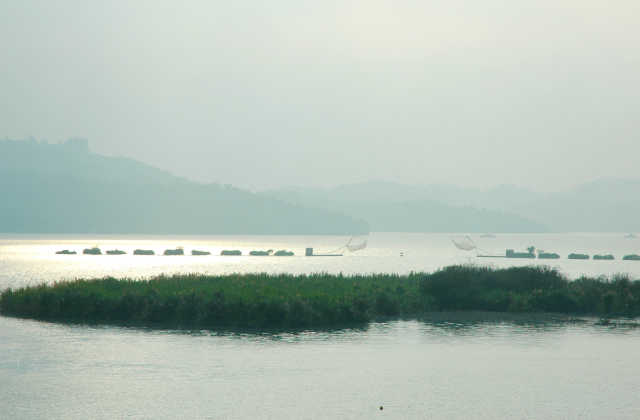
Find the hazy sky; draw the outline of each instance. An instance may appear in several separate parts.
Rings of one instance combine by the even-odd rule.
[[[129,156],[198,180],[257,187],[289,185],[328,185],[378,179],[412,183],[450,183],[476,187],[508,183],[549,190],[604,176],[637,177],[640,148],[640,0],[504,0],[380,1],[376,0],[304,1],[57,1],[0,0],[0,137],[23,138],[30,136],[55,142],[74,136],[89,138],[92,150],[104,154]]]

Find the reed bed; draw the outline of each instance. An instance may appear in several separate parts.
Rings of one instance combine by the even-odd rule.
[[[606,278],[582,278],[571,281],[552,269],[542,267],[520,267],[497,269],[475,266],[452,266],[432,273],[345,275],[318,274],[304,275],[239,274],[218,276],[197,274],[161,276],[143,280],[107,278],[74,280],[4,291],[0,295],[0,313],[4,315],[60,322],[137,325],[179,328],[299,328],[332,327],[349,324],[361,324],[378,319],[419,317],[431,311],[487,311],[525,313],[545,312],[607,316],[640,316],[640,282],[621,276]]]

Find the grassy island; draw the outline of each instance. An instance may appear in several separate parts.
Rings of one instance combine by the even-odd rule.
[[[553,269],[541,267],[520,267],[497,269],[474,266],[453,266],[431,273],[414,273],[407,275],[374,274],[349,276],[324,274],[298,275],[241,274],[217,276],[194,274],[155,277],[147,280],[105,278],[101,279],[68,281],[13,290],[7,289],[0,294],[0,314],[51,321],[191,328],[299,328],[327,327],[366,322],[376,319],[419,317],[423,314],[440,311],[488,311],[522,313],[548,312],[581,315],[618,316],[640,317],[640,283],[619,275],[609,279],[582,278],[570,281]]]

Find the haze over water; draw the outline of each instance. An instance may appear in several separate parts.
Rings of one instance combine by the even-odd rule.
[[[624,275],[640,280],[640,261],[622,261],[623,255],[640,254],[640,239],[625,239],[625,233],[640,231],[640,183],[638,179],[640,86],[640,3],[636,0],[449,1],[375,0],[244,2],[151,0],[108,2],[26,0],[0,2],[0,130],[0,201],[0,291],[71,279],[112,276],[139,279],[171,273],[391,273],[430,272],[453,264],[548,265],[570,278]],[[376,321],[358,329],[298,331],[173,331],[40,322],[0,316],[0,419],[234,418],[261,419],[639,419],[640,329],[636,320],[567,319],[545,314],[508,315],[468,313],[428,313],[423,320]],[[453,247],[449,233],[370,233],[366,250],[340,257],[305,258],[306,246],[325,253],[340,249],[352,234],[369,232],[472,232],[480,253],[502,256],[507,248],[522,251],[531,246],[562,256],[556,260],[481,258]],[[295,251],[294,257],[221,257],[222,249]],[[567,260],[571,252],[615,255],[614,261]],[[126,250],[126,255],[82,256],[83,248]],[[156,256],[132,256],[136,248],[155,250]],[[185,256],[158,255],[182,245]],[[638,297],[619,287],[618,292],[637,304]],[[192,249],[211,251],[210,256],[190,256]],[[77,250],[78,255],[55,255],[61,249]],[[500,232],[584,232],[606,232],[517,234]],[[498,232],[497,238],[481,238],[480,232]]]

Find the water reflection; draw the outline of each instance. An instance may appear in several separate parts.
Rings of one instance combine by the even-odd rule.
[[[515,332],[553,331],[572,325],[579,324],[586,325],[594,321],[587,318],[581,318],[557,314],[535,313],[520,314],[516,313],[486,312],[468,311],[470,312],[433,312],[420,317],[419,321],[426,325],[450,331],[457,334],[465,334],[481,329],[504,327],[509,327]]]
[[[433,312],[424,314],[416,318],[399,319],[312,329],[248,329],[237,328],[191,329],[157,328],[145,326],[132,326],[73,324],[63,324],[0,316],[0,321],[10,324],[50,331],[67,332],[74,335],[86,337],[95,334],[106,333],[180,337],[242,341],[257,343],[292,343],[329,341],[334,342],[355,342],[374,338],[410,335],[419,332],[422,336],[434,339],[450,337],[489,338],[524,336],[530,338],[538,334],[556,335],[572,329],[587,334],[626,334],[640,332],[640,320],[624,318],[604,319],[593,317],[581,317],[558,314],[539,313],[527,314],[492,312]]]

